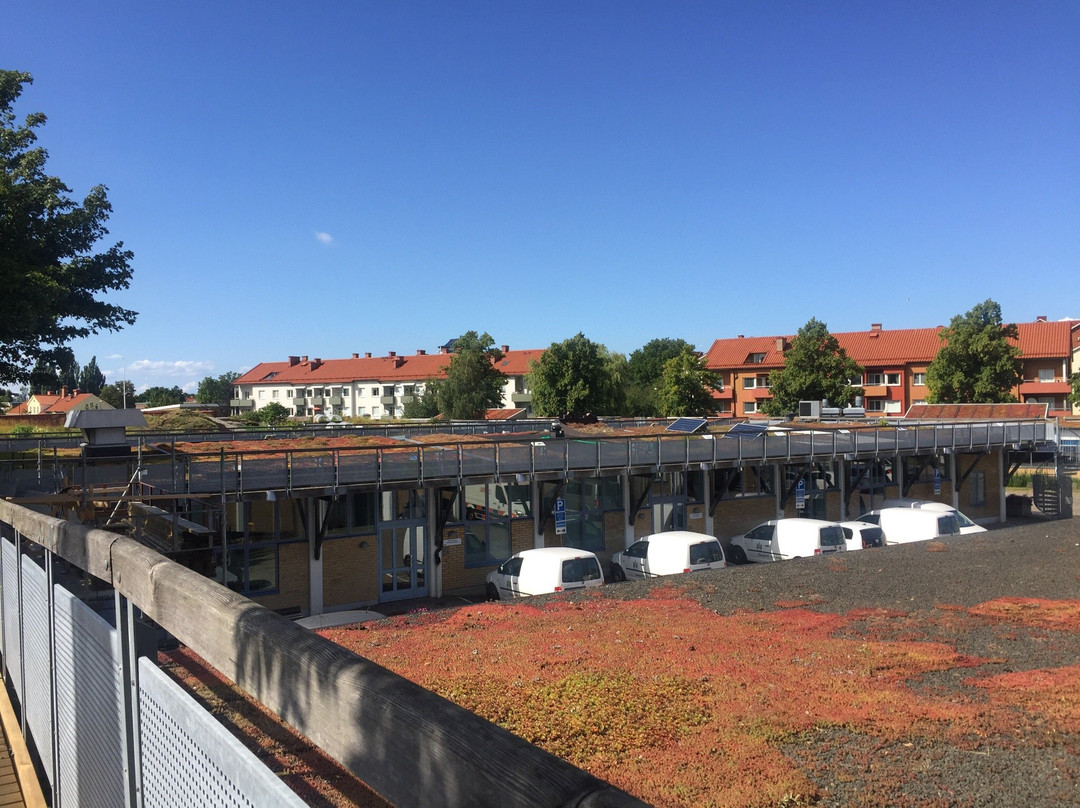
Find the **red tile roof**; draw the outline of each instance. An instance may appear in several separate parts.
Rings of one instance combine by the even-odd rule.
[[[1028,323],[1017,323],[1019,342],[1024,359],[1049,358],[1065,358],[1071,353],[1072,337],[1072,330],[1079,325],[1080,321],[1062,320],[1058,321],[1039,321]]]
[[[504,351],[504,358],[495,365],[500,371],[509,376],[519,376],[527,374],[531,363],[537,361],[544,352],[544,348],[523,350]]]
[[[13,407],[9,411],[8,415],[23,414],[28,414],[30,402],[36,401],[40,409],[39,413],[65,413],[78,408],[90,401],[94,401],[97,406],[110,407],[96,396],[89,393],[77,393],[68,395],[52,394],[36,394],[30,397],[27,401]]]
[[[891,330],[875,328],[866,331],[834,333],[838,342],[848,355],[861,365],[870,368],[883,368],[913,364],[927,364],[932,361],[941,345],[940,335],[941,327]],[[742,337],[716,340],[706,355],[706,366],[717,370],[732,368],[748,369],[757,368],[773,369],[783,366],[783,354],[777,349],[779,339],[789,346],[793,335],[781,337]],[[1024,359],[1063,358],[1070,356],[1074,330],[1080,328],[1080,321],[1063,320],[1054,322],[1040,321],[1018,324],[1019,345]],[[750,363],[747,358],[754,353],[763,353],[766,359],[761,363]]]
[[[272,382],[282,384],[318,384],[363,381],[419,380],[443,377],[452,355],[442,353],[378,357],[359,357],[346,359],[312,360],[295,362],[277,362],[261,363],[235,381],[233,385],[240,385]]]

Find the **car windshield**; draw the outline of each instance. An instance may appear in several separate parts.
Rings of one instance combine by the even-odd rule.
[[[723,555],[719,542],[713,541],[690,545],[689,552],[690,565],[711,563],[715,563],[723,560]]]
[[[596,558],[589,558],[576,558],[563,561],[562,566],[562,578],[564,583],[579,583],[599,579],[603,576]]]
[[[951,535],[959,533],[959,523],[954,514],[949,514],[939,517],[938,522],[940,535]]]
[[[834,525],[821,528],[820,535],[821,546],[835,546],[844,545],[846,542],[843,530],[837,525]]]

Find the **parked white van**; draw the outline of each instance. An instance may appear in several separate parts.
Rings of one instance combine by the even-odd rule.
[[[840,524],[823,520],[802,518],[789,518],[769,521],[754,528],[743,535],[732,537],[730,556],[735,563],[776,561],[838,552],[846,550],[846,540]]]
[[[603,573],[597,556],[589,551],[565,547],[548,547],[522,551],[512,556],[486,577],[486,593],[490,600],[506,599],[600,586],[604,583]]]
[[[894,507],[936,511],[953,513],[956,517],[959,525],[961,534],[966,534],[986,532],[986,528],[979,525],[962,513],[948,504],[939,501],[900,498],[896,499],[888,499],[883,502],[881,508],[890,508]]]
[[[726,564],[723,548],[716,538],[700,533],[688,531],[670,531],[646,536],[636,541],[628,549],[613,554],[610,569],[610,580],[617,581],[683,573],[700,570],[724,568]]]
[[[891,545],[930,540],[945,536],[960,535],[961,529],[955,513],[952,509],[945,510],[898,507],[888,507],[860,516],[860,521],[876,523],[881,527],[885,545]]]
[[[839,523],[844,533],[846,541],[846,550],[850,551],[883,546],[883,532],[879,525],[870,522],[858,521],[845,521]]]

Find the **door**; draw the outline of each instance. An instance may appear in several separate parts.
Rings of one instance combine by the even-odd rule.
[[[767,524],[756,527],[745,535],[745,548],[748,559],[757,562],[768,562],[776,559],[774,546],[775,538],[775,525]]]
[[[379,601],[383,602],[424,597],[428,596],[427,565],[427,524],[426,491],[393,491],[382,493],[380,507],[378,564],[380,585]]]
[[[656,533],[686,529],[686,496],[677,497],[652,497],[651,502],[653,517],[652,533]]]
[[[379,561],[381,588],[379,601],[388,601],[424,597],[428,594],[425,557],[425,526],[422,522],[404,523],[399,521],[390,525],[380,526]]]

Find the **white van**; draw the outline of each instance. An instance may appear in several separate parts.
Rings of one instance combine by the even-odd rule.
[[[716,538],[705,534],[687,531],[670,531],[646,536],[635,542],[627,549],[613,554],[610,569],[610,576],[613,581],[617,581],[683,573],[701,570],[722,568],[727,565],[721,544]]]
[[[505,599],[601,586],[604,582],[603,572],[596,555],[588,551],[565,547],[549,547],[522,551],[512,556],[486,577],[486,593],[490,600]]]
[[[952,513],[956,516],[960,529],[961,534],[966,534],[986,532],[986,528],[979,525],[962,513],[948,504],[939,501],[900,498],[896,499],[888,499],[883,502],[881,508],[908,508]]]
[[[860,521],[876,523],[881,527],[884,543],[890,545],[930,540],[945,536],[960,535],[961,529],[955,513],[951,508],[946,510],[899,507],[890,507],[870,512],[859,517]]]
[[[730,556],[735,563],[776,561],[838,552],[846,550],[846,538],[838,523],[823,520],[803,518],[788,518],[766,522],[741,535],[732,538]]]
[[[879,525],[870,522],[858,521],[846,521],[839,523],[844,533],[846,541],[846,550],[850,551],[877,547],[881,547],[883,543],[883,532]]]

